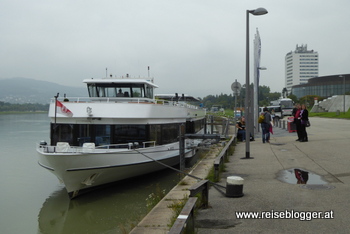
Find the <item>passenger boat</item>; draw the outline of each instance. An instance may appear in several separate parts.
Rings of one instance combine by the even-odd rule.
[[[187,133],[204,133],[205,121],[205,110],[201,108],[198,99],[185,95],[155,95],[154,90],[158,87],[151,78],[131,78],[127,77],[117,78],[108,77],[99,79],[87,79],[83,81],[87,86],[89,96],[84,98],[60,97],[58,95],[51,99],[49,110],[50,124],[50,144],[43,141],[37,144],[38,161],[39,165],[53,173],[65,186],[70,198],[74,198],[87,190],[110,183],[164,169],[165,165],[172,166],[179,164],[179,129],[185,129]],[[188,147],[194,140],[189,141],[185,143],[185,157],[193,157],[194,151]]]

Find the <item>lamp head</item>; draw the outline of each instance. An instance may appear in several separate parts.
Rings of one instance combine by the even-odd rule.
[[[264,8],[258,8],[254,10],[250,10],[249,13],[250,13],[257,16],[259,15],[263,15],[268,13],[268,11]]]

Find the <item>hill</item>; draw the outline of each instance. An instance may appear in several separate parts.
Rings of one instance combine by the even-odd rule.
[[[21,104],[26,103],[37,103],[44,104],[49,103],[50,98],[52,98],[59,93],[61,97],[65,94],[72,97],[77,97],[88,96],[87,90],[84,86],[80,87],[72,87],[60,85],[56,83],[51,82],[43,81],[27,78],[11,78],[7,79],[0,79],[0,101],[4,102],[13,103],[17,103]]]

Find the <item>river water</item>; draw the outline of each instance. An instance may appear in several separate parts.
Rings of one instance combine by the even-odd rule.
[[[85,233],[121,233],[130,231],[132,226],[136,224],[148,211],[146,200],[151,193],[157,194],[159,190],[169,191],[178,181],[178,175],[173,171],[169,169],[149,175],[115,184],[111,186],[91,192],[73,200],[69,200],[65,188],[61,185],[56,177],[38,165],[35,144],[41,140],[49,141],[49,119],[46,114],[18,114],[0,115],[0,189],[0,233],[12,234],[27,233]]]

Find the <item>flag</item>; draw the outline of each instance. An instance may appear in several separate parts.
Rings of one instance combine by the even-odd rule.
[[[56,100],[56,109],[57,113],[59,113],[66,116],[71,117],[73,116],[73,114],[67,107],[63,105],[60,101]]]

